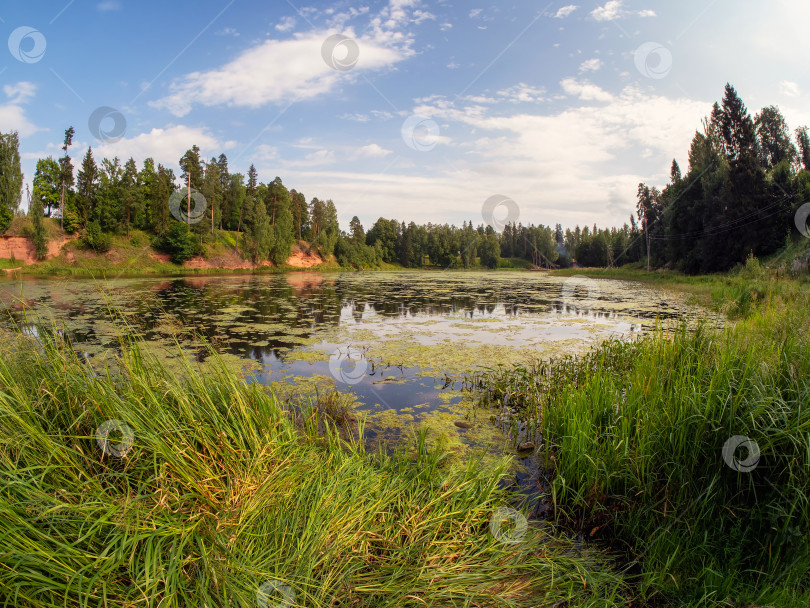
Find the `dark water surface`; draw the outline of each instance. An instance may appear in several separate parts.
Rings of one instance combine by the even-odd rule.
[[[722,317],[688,304],[682,295],[623,281],[557,277],[539,272],[427,272],[355,273],[216,276],[161,279],[120,279],[104,282],[85,279],[0,281],[0,303],[5,313],[0,323],[8,327],[15,323],[34,334],[55,328],[64,332],[90,360],[102,361],[117,346],[124,319],[134,333],[145,338],[148,350],[171,365],[180,361],[175,339],[184,353],[204,369],[210,342],[231,366],[253,381],[272,385],[280,395],[333,388],[356,397],[358,410],[368,415],[369,437],[395,440],[416,423],[429,425],[436,437],[450,447],[501,441],[493,426],[471,414],[459,382],[464,375],[485,368],[585,350],[610,335],[631,337],[651,330],[657,321],[722,324]],[[463,430],[453,424],[465,417],[472,420],[473,428]]]

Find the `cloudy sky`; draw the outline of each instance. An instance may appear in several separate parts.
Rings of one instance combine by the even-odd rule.
[[[232,171],[244,172],[254,162],[263,182],[280,176],[288,187],[336,202],[343,228],[354,214],[367,226],[381,216],[419,222],[482,223],[482,203],[493,194],[515,200],[522,223],[622,225],[634,210],[637,184],[664,185],[673,157],[685,168],[689,140],[728,81],[736,87],[752,114],[772,103],[782,110],[791,128],[810,123],[809,37],[810,3],[794,0],[680,0],[602,0],[579,3],[522,1],[493,3],[398,0],[335,2],[216,0],[103,0],[2,2],[0,24],[9,46],[0,55],[0,131],[19,130],[26,182],[31,183],[37,157],[58,156],[66,127],[77,129],[71,154],[76,166],[89,145],[97,157],[152,158],[176,170],[182,153],[196,143],[207,159],[226,152]]]

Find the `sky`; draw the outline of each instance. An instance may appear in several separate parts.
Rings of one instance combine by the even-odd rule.
[[[231,171],[245,173],[253,162],[263,183],[280,176],[287,187],[336,203],[343,230],[356,214],[367,228],[379,217],[424,223],[504,223],[621,226],[634,213],[637,183],[665,186],[673,157],[686,172],[689,143],[728,81],[736,88],[752,115],[765,106],[778,105],[791,129],[810,123],[810,36],[810,4],[802,0],[680,0],[640,0],[472,2],[397,0],[333,2],[218,0],[69,0],[0,3],[0,26],[9,46],[0,50],[0,132],[19,131],[25,183],[31,183],[38,158],[61,156],[65,128],[77,130],[70,153],[76,167],[89,146],[96,157],[154,159],[179,173],[178,160],[195,143],[206,159],[226,153]]]

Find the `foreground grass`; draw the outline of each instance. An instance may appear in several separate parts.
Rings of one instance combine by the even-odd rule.
[[[142,354],[136,342],[122,345],[123,357],[99,376],[62,341],[4,335],[0,371],[0,606],[126,606],[335,606],[376,607],[605,606],[620,603],[619,582],[604,554],[576,547],[550,534],[551,528],[529,528],[519,543],[504,543],[489,531],[494,510],[507,505],[508,495],[497,487],[507,462],[489,470],[473,462],[458,471],[444,468],[439,453],[366,455],[360,442],[346,443],[328,422],[311,411],[287,412],[260,385],[244,383],[221,365],[203,378],[188,365],[182,380]],[[104,442],[104,425],[115,427]]]
[[[478,379],[492,400],[515,407],[540,430],[550,481],[548,497],[555,507],[556,519],[625,552],[628,571],[640,575],[636,595],[645,605],[736,606],[761,605],[806,607],[810,602],[810,335],[810,285],[767,275],[745,277],[750,268],[735,276],[704,281],[715,302],[732,303],[738,320],[724,332],[664,330],[634,344],[610,340],[589,355],[515,369],[499,369]],[[745,448],[755,444],[758,455]]]

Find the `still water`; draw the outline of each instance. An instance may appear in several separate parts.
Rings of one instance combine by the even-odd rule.
[[[270,385],[281,398],[335,388],[354,397],[358,414],[367,416],[367,437],[371,440],[397,440],[405,429],[425,424],[450,447],[499,440],[493,426],[474,420],[471,428],[460,428],[453,423],[471,416],[458,380],[477,370],[584,351],[605,338],[619,336],[630,339],[654,329],[656,322],[723,325],[721,316],[688,303],[684,295],[625,281],[559,277],[540,272],[436,272],[304,273],[97,281],[77,279],[7,281],[0,284],[1,323],[8,328],[15,323],[30,334],[53,330],[64,332],[89,360],[100,364],[115,351],[124,327],[146,340],[146,349],[171,366],[188,357],[203,374],[211,343],[230,366],[251,381]]]

